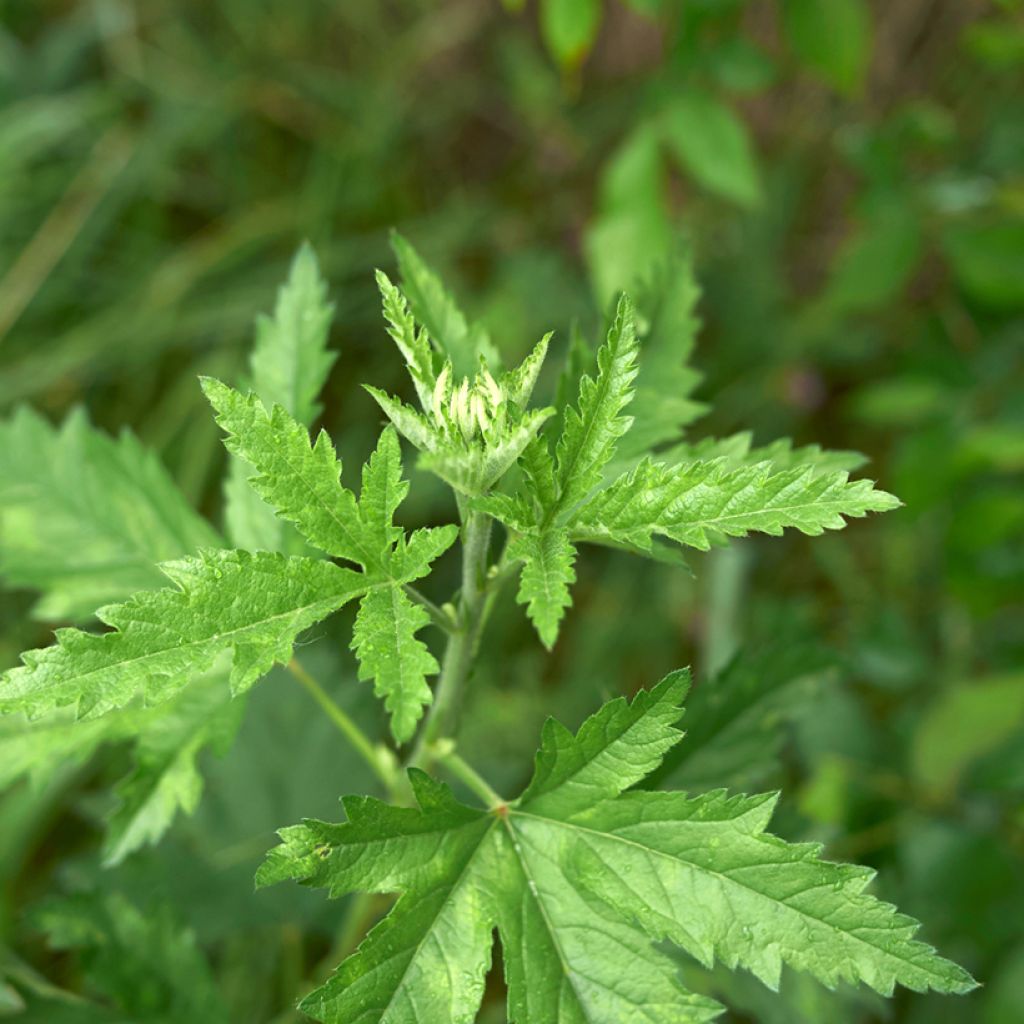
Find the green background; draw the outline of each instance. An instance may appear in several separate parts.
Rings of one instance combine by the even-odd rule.
[[[730,1021],[1016,1024],[1024,1014],[1024,124],[1024,6],[1014,0],[687,0],[548,0],[538,3],[294,0],[8,0],[0,13],[0,415],[27,401],[56,421],[79,403],[109,432],[127,425],[159,453],[192,501],[217,520],[225,455],[195,376],[242,377],[256,312],[266,310],[300,240],[313,242],[338,309],[331,343],[340,355],[326,392],[323,422],[352,461],[368,454],[380,417],[361,383],[408,390],[380,319],[372,268],[393,269],[387,229],[406,233],[514,362],[549,328],[561,357],[573,322],[593,338],[612,297],[682,246],[693,252],[702,288],[698,399],[712,406],[693,437],[751,429],[759,443],[781,436],[869,454],[868,474],[907,504],[825,538],[754,539],[691,561],[696,576],[593,550],[581,559],[575,604],[554,654],[546,656],[510,598],[497,610],[464,725],[465,752],[499,788],[522,784],[546,713],[575,725],[601,701],[692,663],[700,685],[728,663],[753,679],[750,715],[673,785],[784,789],[777,830],[879,869],[878,893],[926,923],[922,935],[986,984],[962,1000],[900,993],[890,1002],[785,976],[780,996],[746,978],[684,969],[732,1007]],[[127,756],[116,748],[35,788],[19,785],[0,796],[0,1011],[27,1020],[199,1021],[180,988],[217,987],[231,1021],[298,1021],[290,1006],[353,943],[341,907],[292,888],[251,894],[251,874],[278,827],[310,814],[338,817],[337,795],[373,787],[291,679],[275,675],[258,689],[235,748],[210,764],[199,813],[115,870],[98,867],[100,824]],[[368,686],[357,684],[344,621],[307,656],[343,704],[383,736]],[[31,593],[0,591],[0,668],[46,640],[55,623],[30,619]],[[406,514],[413,525],[451,516],[442,491],[417,472]],[[496,976],[481,1020],[504,1021]],[[195,931],[194,964],[174,945],[181,924]],[[41,978],[95,1002],[51,1001]]]

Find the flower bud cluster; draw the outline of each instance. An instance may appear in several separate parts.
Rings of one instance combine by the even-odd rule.
[[[447,363],[437,378],[432,397],[431,412],[433,420],[446,434],[459,437],[466,442],[478,437],[485,438],[503,430],[506,422],[507,406],[506,395],[484,364],[473,379],[464,376],[459,384],[454,384],[451,364]]]

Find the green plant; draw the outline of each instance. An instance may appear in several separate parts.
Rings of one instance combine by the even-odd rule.
[[[785,963],[826,983],[861,982],[886,995],[899,983],[917,991],[967,992],[976,984],[968,973],[913,938],[917,923],[864,892],[872,871],[822,860],[820,846],[787,843],[765,833],[776,797],[654,791],[642,787],[677,742],[689,672],[673,672],[652,690],[606,703],[574,734],[549,719],[528,786],[514,801],[500,796],[458,752],[459,717],[485,629],[504,585],[518,577],[518,599],[549,650],[571,601],[578,545],[594,544],[677,563],[681,546],[703,551],[754,531],[778,536],[787,526],[813,536],[899,502],[848,473],[860,456],[780,443],[753,449],[748,435],[689,443],[683,429],[701,410],[688,394],[698,379],[685,365],[697,327],[689,262],[674,261],[632,302],[621,297],[596,356],[577,333],[549,407],[530,408],[549,346],[546,336],[516,369],[503,371],[487,330],[467,319],[408,243],[396,238],[403,287],[378,275],[389,332],[405,360],[420,407],[368,388],[389,420],[363,470],[359,497],[342,483],[342,465],[326,432],[310,438],[319,391],[334,360],[325,347],[331,311],[312,252],[300,250],[272,318],[260,322],[246,392],[209,378],[202,381],[233,458],[226,482],[226,544],[189,507],[155,461],[128,436],[113,443],[74,417],[59,433],[25,410],[2,426],[4,571],[43,593],[41,608],[68,614],[130,586],[145,588],[97,613],[107,632],[67,629],[0,679],[0,714],[20,716],[3,777],[42,772],[57,759],[83,759],[104,741],[134,739],[137,759],[107,825],[106,860],[113,864],[161,836],[179,809],[194,810],[202,787],[195,759],[202,747],[228,745],[250,688],[276,663],[287,664],[370,768],[392,801],[348,796],[344,825],[311,820],[286,830],[257,876],[261,885],[291,878],[343,893],[401,893],[396,906],[302,1007],[320,1021],[472,1021],[481,1006],[496,927],[503,947],[510,1021],[704,1021],[723,1011],[716,1000],[682,986],[675,946],[707,965],[742,966],[773,988]],[[338,705],[292,653],[299,635],[346,604],[357,602],[351,649],[387,712],[394,744],[377,743]],[[409,489],[402,477],[399,432],[420,451],[419,466],[452,488],[459,523],[406,531],[393,520]],[[420,582],[459,539],[462,582],[450,600],[439,604],[422,592]],[[129,944],[138,915],[118,902],[109,904],[110,932]],[[52,912],[60,942],[79,946],[81,916],[66,908]],[[168,924],[165,940],[197,975],[191,940]],[[445,772],[477,799],[466,805],[431,772]],[[420,635],[429,625],[444,639],[440,660]],[[154,561],[175,586],[153,590]],[[65,515],[37,514],[55,503]]]

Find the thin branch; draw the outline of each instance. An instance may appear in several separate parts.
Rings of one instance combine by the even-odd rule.
[[[287,664],[288,670],[309,693],[349,742],[353,748],[364,760],[393,797],[398,791],[395,769],[389,762],[388,750],[380,745],[374,745],[364,732],[353,720],[327,693],[316,680],[294,657]]]
[[[454,743],[443,740],[430,748],[431,757],[447,768],[450,773],[461,781],[491,809],[507,805],[507,801],[494,790],[472,766],[456,753]]]
[[[407,584],[402,587],[406,595],[412,600],[426,609],[430,616],[432,623],[450,635],[457,629],[457,624],[453,616],[443,608],[437,605],[411,585]]]

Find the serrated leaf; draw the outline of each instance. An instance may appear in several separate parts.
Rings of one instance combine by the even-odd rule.
[[[863,466],[868,461],[864,455],[856,451],[823,449],[817,444],[795,447],[790,439],[780,439],[763,446],[752,446],[753,433],[746,431],[723,438],[706,438],[698,442],[677,444],[659,454],[658,460],[674,465],[723,459],[733,466],[748,466],[760,463],[770,463],[775,471],[807,467],[826,472],[843,471],[851,472]]]
[[[94,716],[125,705],[140,695],[147,704],[165,700],[181,690],[194,674],[208,670],[222,651],[234,652],[229,680],[233,694],[245,691],[275,663],[289,660],[297,634],[375,585],[359,573],[316,559],[234,551],[205,551],[197,557],[161,566],[176,587],[136,594],[127,602],[100,610],[98,617],[113,630],[99,635],[66,628],[57,632],[55,645],[22,655],[23,665],[0,676],[0,714],[22,711],[34,716],[58,707],[75,704],[81,716]]]
[[[685,428],[705,411],[706,406],[690,397],[702,378],[690,364],[700,323],[695,310],[701,293],[695,280],[692,259],[689,255],[677,254],[653,272],[637,297],[638,332],[643,356],[639,364],[632,426],[619,443],[615,461],[617,465],[627,464],[669,442],[678,442]]]
[[[424,329],[418,329],[407,301],[400,291],[382,271],[377,271],[376,280],[382,297],[384,317],[388,325],[388,332],[404,358],[422,407],[426,412],[431,407],[432,395],[436,382],[433,352],[430,339]]]
[[[269,408],[279,405],[298,422],[309,428],[320,412],[319,395],[337,355],[326,348],[334,307],[327,299],[327,286],[320,274],[315,255],[309,244],[304,244],[293,259],[287,280],[280,288],[272,318],[261,314],[256,320],[256,337],[251,359],[248,385]],[[233,543],[246,549],[278,551],[293,548],[286,527],[248,486],[249,468],[237,457],[230,461],[225,487],[226,501],[225,517]]]
[[[670,1024],[712,1021],[724,1008],[683,988],[676,963],[657,944],[667,938],[705,962],[745,967],[773,986],[784,961],[833,986],[838,980],[861,981],[886,994],[897,982],[921,991],[966,992],[976,985],[967,973],[912,937],[917,924],[864,892],[871,871],[821,860],[818,846],[786,843],[763,832],[774,804],[774,796],[727,796],[722,790],[694,798],[678,793],[621,792],[653,768],[680,734],[673,728],[687,680],[679,673],[629,705],[616,700],[584,724],[576,736],[549,725],[534,780],[519,800],[478,811],[457,802],[448,789],[416,771],[410,774],[419,808],[394,808],[368,797],[345,800],[346,824],[311,821],[286,830],[257,877],[261,885],[292,877],[327,889],[333,897],[356,891],[402,893],[393,909],[327,983],[304,1000],[301,1008],[319,1020],[427,1024],[441,1019],[470,1024],[479,1007],[496,927],[501,939],[508,990],[508,1019],[516,1024],[613,1024],[633,1020]]]
[[[119,803],[108,817],[102,858],[106,865],[117,864],[134,851],[161,838],[180,811],[190,815],[198,805],[204,784],[197,765],[198,756],[206,748],[222,754],[236,733],[245,701],[233,701],[226,672],[216,669],[194,680],[177,696],[153,708],[126,712],[136,718],[138,733],[133,753],[135,764],[132,770],[114,789]],[[98,724],[117,718],[119,712],[97,719]]]
[[[581,379],[578,409],[567,409],[563,431],[556,448],[558,497],[548,514],[568,511],[600,483],[603,469],[613,455],[617,441],[629,428],[632,421],[622,413],[633,397],[633,382],[637,374],[638,345],[632,304],[624,295],[620,300],[605,343],[598,352],[598,370],[596,379],[586,376]]]
[[[426,646],[415,634],[429,622],[429,615],[423,607],[412,602],[399,587],[389,587],[368,593],[362,600],[353,630],[352,647],[360,662],[359,679],[374,681],[376,696],[383,698],[391,719],[391,730],[397,742],[403,743],[411,738],[425,706],[431,702],[433,696],[425,678],[440,670],[437,662]]]
[[[550,650],[557,638],[560,622],[571,603],[570,586],[575,580],[574,564],[576,551],[565,531],[554,526],[539,533],[523,533],[512,538],[508,550],[509,560],[523,560],[516,602],[526,605],[527,615],[533,623],[543,644]]]
[[[592,498],[574,517],[571,536],[579,540],[617,540],[645,548],[656,534],[700,550],[755,531],[779,536],[785,528],[795,528],[810,536],[845,526],[844,517],[861,517],[870,511],[885,511],[899,506],[898,500],[885,492],[874,490],[871,480],[850,481],[846,472],[816,472],[813,464],[776,472],[770,462],[735,468],[725,461],[699,462],[676,467],[646,461]]]
[[[402,290],[416,319],[450,360],[457,376],[469,376],[476,370],[482,356],[487,365],[494,367],[499,363],[497,351],[482,325],[469,322],[439,278],[427,265],[408,241],[396,232],[391,234],[391,244],[399,264]]]
[[[199,548],[220,545],[217,535],[189,505],[160,463],[127,431],[115,440],[91,427],[83,411],[74,412],[58,430],[27,407],[0,423],[0,573],[11,586],[34,588],[43,592],[33,614],[46,619],[86,619],[97,606],[164,583],[155,563],[194,554]]]
[[[342,465],[327,434],[322,430],[312,445],[307,431],[278,405],[268,414],[256,395],[244,395],[211,378],[203,378],[203,389],[217,413],[217,420],[228,434],[224,444],[254,467],[258,474],[250,481],[256,492],[284,518],[294,523],[306,540],[334,557],[348,559],[375,576],[406,582],[418,576],[394,576],[391,553],[404,532],[392,523],[393,514],[409,490],[401,476],[400,447],[395,433],[389,429],[382,433],[376,449],[363,470],[363,487],[359,501],[341,482]],[[434,530],[441,552],[455,540],[455,526]]]

